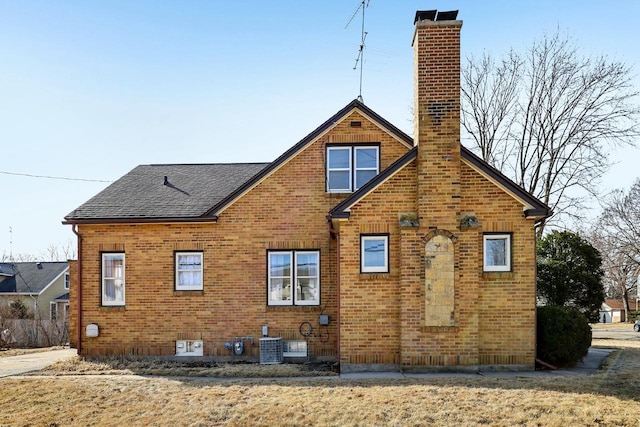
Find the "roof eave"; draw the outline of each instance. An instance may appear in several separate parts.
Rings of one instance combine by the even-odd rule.
[[[529,219],[535,219],[540,220],[549,217],[552,213],[551,208],[527,191],[476,155],[464,146],[461,146],[461,157],[472,165],[483,174],[525,205],[525,217]]]
[[[196,223],[217,222],[218,218],[215,214],[210,216],[190,217],[160,217],[152,218],[148,217],[134,218],[103,218],[81,219],[66,218],[61,224],[68,225],[81,225],[118,224],[161,224],[184,223]]]
[[[549,217],[553,213],[548,209],[538,209],[532,208],[530,209],[525,209],[524,212],[525,218],[529,219],[538,220],[544,219]]]
[[[349,219],[351,206],[357,203],[368,194],[373,191],[391,177],[417,157],[417,147],[414,147],[398,159],[387,168],[343,201],[330,210],[329,217],[332,218]]]

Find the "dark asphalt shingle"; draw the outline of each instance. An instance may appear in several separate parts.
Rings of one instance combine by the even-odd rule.
[[[138,166],[66,216],[66,221],[110,219],[178,218],[196,218],[204,215],[209,209],[267,166],[269,163],[238,163],[236,164],[188,164],[142,165]],[[165,175],[169,185],[164,184]]]
[[[18,262],[14,263],[0,263],[0,271],[11,271],[12,276],[6,278],[0,281],[0,293],[23,293],[38,294],[69,267],[67,262]]]

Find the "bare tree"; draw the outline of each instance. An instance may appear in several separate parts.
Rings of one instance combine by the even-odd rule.
[[[77,255],[76,246],[75,242],[70,239],[61,244],[57,244],[53,243],[48,246],[46,250],[42,251],[37,255],[26,253],[19,253],[10,255],[6,253],[2,253],[0,256],[0,262],[25,262],[48,261],[59,261],[64,262],[70,259],[75,259]]]
[[[464,83],[461,88],[463,102],[461,120],[462,126],[471,137],[482,158],[498,169],[502,170],[513,152],[513,145],[503,143],[509,139],[509,133],[514,123],[520,77],[523,61],[512,49],[498,65],[486,51],[478,61],[472,57],[467,60],[467,65],[462,70],[461,78]]]
[[[66,261],[72,259],[76,257],[76,250],[75,243],[69,239],[64,243],[59,245],[53,243],[48,246],[46,251],[42,253],[42,257],[44,261]]]
[[[630,306],[629,301],[631,296],[637,295],[637,279],[640,274],[640,180],[636,181],[628,192],[616,189],[604,203],[603,212],[598,219],[590,237],[593,244],[601,250],[605,263],[605,276],[611,295],[621,297],[625,303],[625,307],[628,313]]]
[[[568,218],[579,219],[583,217],[584,198],[598,193],[598,180],[609,168],[608,154],[612,147],[622,144],[634,144],[634,138],[640,136],[638,121],[640,109],[636,102],[639,93],[632,85],[631,68],[623,63],[609,60],[605,56],[594,58],[581,56],[572,40],[557,33],[535,42],[524,57],[511,50],[498,64],[486,53],[481,60],[470,59],[462,73],[462,121],[475,149],[483,159],[501,170],[517,183],[551,207],[554,213],[553,221],[558,222]],[[537,232],[542,235],[546,223],[542,222]]]

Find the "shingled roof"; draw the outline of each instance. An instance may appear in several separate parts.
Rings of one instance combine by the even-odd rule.
[[[234,164],[187,164],[141,165],[135,168],[66,216],[65,223],[82,223],[139,220],[181,220],[203,218],[209,209],[220,201],[224,199],[241,185],[266,167],[269,163],[238,163]]]
[[[14,263],[0,263],[0,270],[7,272],[11,271],[11,275],[0,282],[0,294],[12,293],[25,294],[39,294],[68,269],[68,262],[16,262]]]

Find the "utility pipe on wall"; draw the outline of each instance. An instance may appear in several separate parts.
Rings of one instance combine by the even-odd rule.
[[[78,240],[77,245],[77,276],[76,274],[77,293],[77,354],[81,355],[82,346],[81,342],[82,338],[82,237],[79,233],[77,229],[77,224],[73,224],[72,229],[73,233],[76,235]]]

